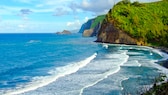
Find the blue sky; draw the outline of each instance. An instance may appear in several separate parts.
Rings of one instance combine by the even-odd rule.
[[[74,30],[79,29],[81,25],[89,19],[92,18],[96,17],[98,15],[107,13],[109,9],[113,6],[113,4],[118,2],[118,0],[1,0],[0,3],[0,33],[41,33],[52,33],[60,31],[63,31],[64,29],[69,30]],[[144,1],[146,0],[142,0],[140,1]],[[149,0],[147,1],[151,1],[153,0]]]

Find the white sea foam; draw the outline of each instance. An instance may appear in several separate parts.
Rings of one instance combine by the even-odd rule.
[[[156,53],[163,57],[162,59],[158,60],[151,60],[150,63],[152,63],[152,66],[160,70],[160,72],[166,74],[168,78],[168,69],[158,64],[156,64],[156,62],[166,60],[168,59],[168,54],[157,49],[152,48],[148,47],[149,48],[150,48],[152,52]]]
[[[106,54],[107,59],[108,58],[118,58],[118,60],[116,61],[113,60],[112,63],[107,62],[107,64],[104,60],[102,61],[106,64],[104,64],[106,69],[108,68],[106,67],[115,67],[113,68],[112,68],[105,72],[100,75],[101,77],[97,80],[89,84],[84,86],[80,91],[80,94],[78,95],[82,95],[84,90],[87,88],[91,87],[95,85],[101,81],[107,78],[109,78],[107,77],[115,73],[116,73],[120,70],[120,66],[127,62],[129,58],[129,56],[125,53],[127,52],[124,52],[120,54],[112,54],[107,56]],[[101,70],[102,69],[105,67],[101,66]],[[110,64],[113,66],[108,65]]]
[[[121,90],[125,89],[122,87],[122,81],[130,80],[129,79],[129,77],[124,78],[120,83],[121,87]]]
[[[54,70],[49,71],[49,74],[52,74],[49,76],[44,76],[34,77],[32,82],[27,84],[28,85],[16,87],[19,89],[17,89],[7,91],[5,91],[4,95],[14,95],[23,93],[34,90],[41,87],[45,86],[57,80],[58,78],[63,77],[65,76],[76,72],[81,68],[85,66],[93,60],[97,55],[97,53],[94,54],[88,58],[84,60],[73,64],[69,64],[69,65],[57,68]]]
[[[166,74],[168,78],[168,69],[160,65],[155,63],[155,62],[160,61],[167,60],[168,58],[168,54],[166,54],[166,53],[161,51],[157,49],[152,49],[152,51],[158,54],[163,57],[162,59],[158,60],[156,60],[152,61],[154,62],[150,61],[155,64],[153,64],[154,67],[159,69],[161,72]]]
[[[128,55],[127,54],[127,50],[123,50],[120,52],[119,50],[117,54],[117,52],[114,54],[106,54],[105,57],[107,58],[118,59],[122,59],[127,57]]]
[[[153,55],[152,51],[153,52],[155,53],[158,54],[163,57],[161,60],[167,60],[168,58],[168,54],[164,52],[163,52],[160,50],[152,48],[153,47],[142,46],[143,48],[142,47],[143,51],[145,49],[149,51],[150,51],[150,55]]]
[[[159,61],[163,60],[167,60],[168,58],[168,54],[164,52],[162,52],[160,51],[161,56],[164,57]]]
[[[26,43],[32,44],[30,43],[37,43],[42,41],[39,40],[31,40]]]
[[[141,64],[137,61],[139,60],[134,60],[130,61],[126,63],[123,65],[122,66],[135,67],[141,67]]]
[[[102,45],[103,48],[108,49],[108,44],[104,43]]]

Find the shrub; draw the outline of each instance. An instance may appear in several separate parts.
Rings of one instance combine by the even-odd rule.
[[[155,45],[159,45],[168,47],[168,25],[168,10],[167,8],[168,4],[168,0],[166,0],[150,3],[143,3],[135,2],[131,4],[130,1],[131,0],[123,0],[113,7],[113,9],[109,11],[109,12],[107,15],[107,21],[112,21],[114,25],[118,29],[122,30],[126,32],[131,36],[138,39],[144,39],[142,40],[147,42],[144,42],[150,44]]]
[[[131,5],[138,7],[141,7],[145,5],[141,3],[140,3],[137,1],[133,2]]]

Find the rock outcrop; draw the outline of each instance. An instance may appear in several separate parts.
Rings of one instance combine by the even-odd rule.
[[[161,46],[168,47],[168,21],[167,7],[164,6],[168,5],[168,1],[166,0],[161,0],[163,1],[148,3],[144,3],[134,2],[132,3],[128,1],[122,1],[113,6],[106,15],[106,16],[102,24],[101,28],[98,33],[97,38],[97,42],[103,42],[117,44],[133,44],[138,45],[153,46]],[[157,7],[157,10],[154,9]],[[155,13],[155,15],[152,14]]]
[[[63,30],[62,32],[57,32],[56,34],[63,35],[67,34],[65,35],[70,34],[71,34],[71,32],[67,30]]]
[[[97,36],[98,33],[101,27],[101,23],[100,22],[94,27],[93,32],[91,36],[91,37],[96,36]]]
[[[99,23],[99,24],[94,27],[94,28],[87,29],[86,28],[82,34],[83,37],[92,37],[97,35],[99,30],[100,30],[101,26],[101,23]]]
[[[86,31],[85,29],[82,35],[84,37],[90,37],[93,33],[94,32],[93,29],[87,29]]]
[[[107,23],[104,21],[98,33],[96,42],[113,43],[111,44],[128,44],[133,45],[137,44],[137,40],[131,37],[127,34],[124,32],[120,30],[115,27],[114,26],[112,23]]]

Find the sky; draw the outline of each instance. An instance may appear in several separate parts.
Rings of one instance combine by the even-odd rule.
[[[80,29],[81,25],[87,21],[87,20],[103,14],[107,13],[110,8],[120,0],[1,0],[0,3],[0,33],[52,33],[59,32],[65,30],[75,30]],[[147,1],[153,1],[151,0],[146,0]],[[141,0],[141,1],[145,1],[145,0]]]

